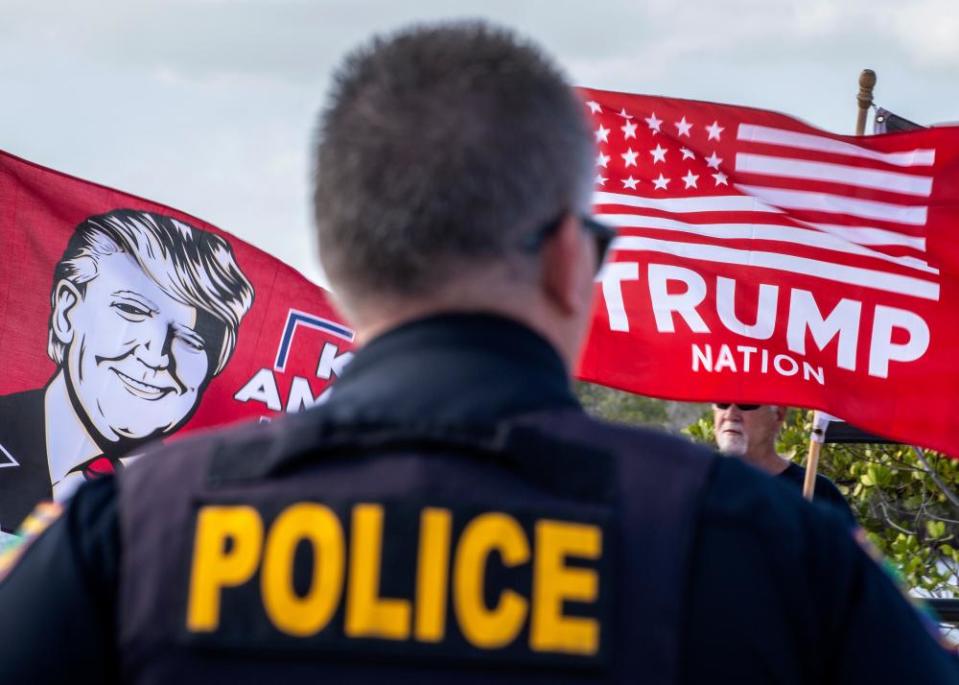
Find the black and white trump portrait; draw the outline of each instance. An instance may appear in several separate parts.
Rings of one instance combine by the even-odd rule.
[[[121,458],[133,458],[144,444],[174,433],[187,422],[197,408],[209,382],[225,368],[235,348],[240,323],[254,301],[253,287],[237,263],[232,249],[225,239],[174,218],[153,212],[119,209],[87,218],[76,227],[52,275],[47,354],[57,367],[45,386],[0,396],[0,529],[11,532],[38,502],[45,499],[63,500],[84,480],[122,468]]]

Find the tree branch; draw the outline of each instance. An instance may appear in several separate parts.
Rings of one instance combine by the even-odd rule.
[[[947,518],[942,517],[937,515],[930,512],[927,512],[923,515],[934,520],[939,521],[950,524],[959,524],[959,520]]]
[[[912,449],[928,475],[944,494],[947,498],[955,507],[959,508],[959,498],[944,482],[939,476],[937,472],[931,466],[927,460],[923,450],[913,445]]]
[[[884,518],[889,525],[896,530],[904,534],[912,536],[918,536],[917,532],[909,530],[895,523],[889,515],[886,503],[880,500],[879,504],[883,512]]]

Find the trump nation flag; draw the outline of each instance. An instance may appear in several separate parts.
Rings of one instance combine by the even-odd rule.
[[[350,358],[354,333],[335,316],[322,290],[279,261],[207,223],[170,208],[47,169],[0,152],[0,464],[0,530],[12,531],[39,500],[66,497],[82,480],[117,469],[147,441],[172,438],[195,429],[300,410],[318,402]]]
[[[824,410],[879,435],[932,447],[959,457],[959,245],[959,126],[867,137],[834,136],[777,113],[742,107],[585,89],[581,92],[592,120],[598,152],[594,200],[596,217],[619,229],[612,258],[598,278],[594,321],[579,371],[581,378],[648,395],[684,400],[777,403]]]

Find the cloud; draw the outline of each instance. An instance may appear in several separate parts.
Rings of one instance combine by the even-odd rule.
[[[106,63],[136,65],[153,72],[184,79],[261,78],[299,83],[321,83],[342,54],[377,31],[389,30],[413,21],[475,16],[490,17],[534,35],[566,59],[669,61],[696,54],[722,58],[782,61],[805,58],[813,45],[820,59],[843,58],[849,46],[869,43],[918,66],[959,68],[959,17],[954,0],[923,0],[907,3],[896,0],[684,0],[612,1],[588,4],[571,0],[537,3],[496,0],[479,4],[421,0],[415,4],[370,0],[348,2],[173,0],[165,2],[137,2],[102,0],[95,6],[64,0],[43,3],[9,0],[0,34],[11,40],[24,35],[50,49],[66,49]]]
[[[901,5],[894,5],[876,19],[878,26],[897,41],[904,51],[911,55],[917,66],[927,66],[948,69],[956,69],[959,65],[959,8],[953,0],[922,0],[924,1]]]
[[[482,16],[509,26],[543,44],[581,85],[736,103],[781,110],[835,131],[850,132],[855,118],[856,81],[861,67],[874,67],[879,74],[878,101],[920,123],[959,118],[959,106],[941,94],[952,93],[959,64],[959,14],[954,0],[721,0],[485,1],[419,0],[414,4],[384,0],[177,0],[151,1],[0,0],[0,79],[4,84],[4,107],[0,108],[0,147],[57,168],[177,206],[237,233],[318,279],[308,212],[308,148],[311,126],[334,67],[345,53],[375,33],[393,30],[410,22]]]

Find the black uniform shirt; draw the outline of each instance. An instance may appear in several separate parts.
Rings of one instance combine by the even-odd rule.
[[[846,525],[836,513],[805,504],[794,490],[732,459],[718,459],[701,506],[686,596],[682,683],[843,682],[959,682],[955,662],[935,642],[886,575],[852,541]],[[562,362],[546,342],[520,325],[495,317],[458,315],[426,319],[387,333],[359,351],[331,394],[330,405],[387,408],[397,418],[494,419],[538,409],[576,406]],[[120,554],[115,482],[110,477],[83,486],[60,518],[32,546],[0,586],[0,682],[111,682],[116,655],[116,592]],[[636,673],[625,678],[642,683],[642,673]]]
[[[814,496],[814,501],[831,507],[848,519],[850,523],[856,524],[855,517],[848,503],[834,483],[822,474],[817,474]],[[801,492],[804,484],[806,469],[795,463],[790,463],[786,469],[776,477],[789,483]]]

